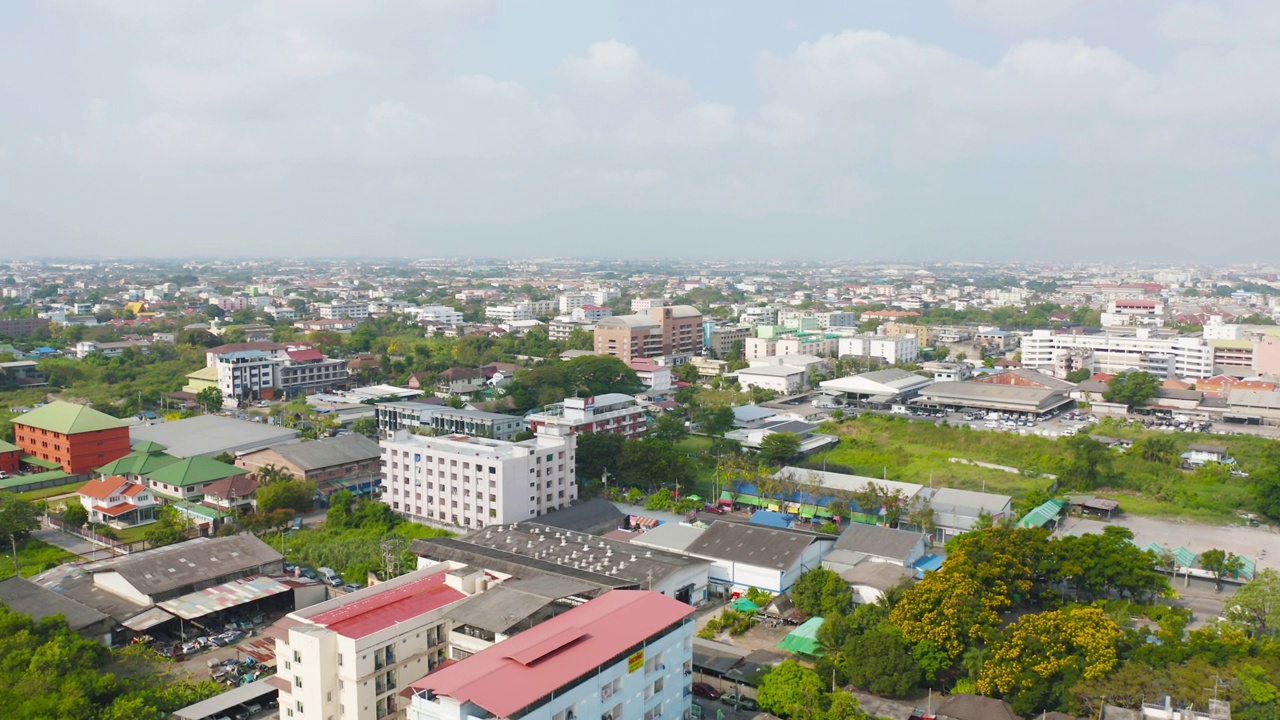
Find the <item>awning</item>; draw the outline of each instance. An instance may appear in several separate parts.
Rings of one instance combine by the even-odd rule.
[[[61,464],[56,462],[42,459],[27,455],[22,455],[19,460],[23,463],[51,470],[62,470]]]
[[[113,517],[117,517],[139,507],[131,503],[121,503],[107,508],[95,508],[96,512]]]
[[[890,402],[895,399],[896,396],[892,395],[874,395],[867,398],[867,402],[881,404]]]
[[[184,619],[190,620],[202,617],[211,613],[232,608],[256,600],[272,596],[289,591],[292,587],[274,578],[266,576],[255,576],[248,578],[240,579],[184,595],[158,604],[160,608]]]
[[[138,632],[154,627],[174,618],[171,614],[157,607],[153,607],[121,623],[124,627]]]
[[[825,651],[816,636],[818,629],[824,624],[824,619],[820,617],[812,617],[785,637],[776,647],[790,652],[817,657],[824,655]]]

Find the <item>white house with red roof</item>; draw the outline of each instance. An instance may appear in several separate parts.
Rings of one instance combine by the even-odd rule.
[[[637,720],[678,719],[688,717],[692,701],[693,607],[654,591],[613,590],[462,660],[439,669],[409,684],[407,716],[409,720],[459,720],[518,717],[524,720]]]
[[[91,523],[106,524],[120,529],[154,522],[157,517],[159,503],[152,492],[145,485],[117,476],[106,476],[87,483],[77,491],[80,502],[87,512]]]
[[[489,580],[479,569],[442,563],[291,613],[266,631],[275,639],[277,674],[266,681],[279,690],[280,715],[298,720],[326,720],[330,718],[377,720],[397,713],[402,704],[400,695],[407,683],[440,667],[446,660],[449,626],[445,612],[456,603],[486,588]]]

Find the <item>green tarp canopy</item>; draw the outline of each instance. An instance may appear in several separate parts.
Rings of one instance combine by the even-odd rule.
[[[1058,518],[1065,503],[1058,500],[1049,500],[1032,510],[1019,521],[1018,527],[1027,528],[1041,528]]]
[[[760,610],[760,606],[745,597],[742,597],[732,603],[730,606],[733,610],[741,612],[749,612],[753,613]]]
[[[824,619],[820,617],[812,617],[786,636],[776,647],[793,653],[819,657],[826,654],[816,636],[817,630],[824,624]]]

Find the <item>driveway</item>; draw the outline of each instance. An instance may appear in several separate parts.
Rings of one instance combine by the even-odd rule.
[[[1134,540],[1140,547],[1156,541],[1170,548],[1185,546],[1196,554],[1215,548],[1247,557],[1255,561],[1259,568],[1280,569],[1280,532],[1266,526],[1229,526],[1207,525],[1123,514],[1112,523],[1129,528],[1134,534]],[[1060,532],[1076,535],[1088,532],[1102,532],[1108,523],[1090,519],[1070,518],[1063,522]]]
[[[64,533],[59,530],[46,528],[33,532],[31,537],[66,550],[74,554],[88,557],[92,559],[101,559],[112,556],[111,552],[77,536]]]

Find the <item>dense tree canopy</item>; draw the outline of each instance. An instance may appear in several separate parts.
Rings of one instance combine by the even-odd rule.
[[[792,600],[798,609],[810,616],[828,617],[848,612],[852,604],[852,593],[847,582],[833,571],[818,567],[803,573],[791,588],[790,593]]]
[[[1130,371],[1117,374],[1108,383],[1108,387],[1103,396],[1108,402],[1121,403],[1131,408],[1140,406],[1150,400],[1155,398],[1160,387],[1160,381],[1155,375],[1142,371]]]

